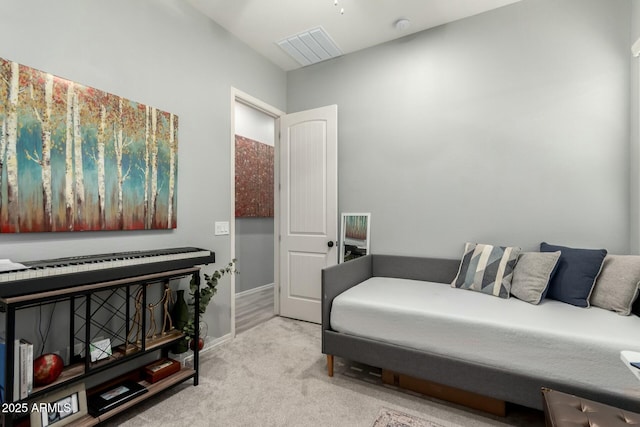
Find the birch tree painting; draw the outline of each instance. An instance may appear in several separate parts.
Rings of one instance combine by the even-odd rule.
[[[0,58],[0,233],[65,231],[165,229],[177,226],[177,183],[178,117],[172,114]]]

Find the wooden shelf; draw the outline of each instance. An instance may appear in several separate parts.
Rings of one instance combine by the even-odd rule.
[[[84,363],[77,363],[68,366],[64,369],[58,378],[52,383],[44,386],[34,387],[32,393],[28,398],[32,399],[34,394],[44,392],[49,389],[82,376],[85,372]]]
[[[64,368],[59,377],[52,383],[45,386],[34,387],[29,399],[32,399],[34,394],[45,393],[48,389],[56,387],[60,384],[68,382],[85,374],[85,363],[75,363]],[[178,341],[187,335],[176,330],[174,330],[152,339],[147,339],[146,351],[152,351]],[[113,362],[135,354],[142,354],[142,349],[138,348],[126,355],[123,351],[114,351],[113,355],[106,359],[92,363],[89,369],[93,370],[97,368],[106,367]]]
[[[181,370],[170,376],[153,384],[149,383],[146,381],[140,381],[140,384],[146,387],[148,391],[145,393],[129,401],[98,417],[99,422],[103,422],[111,417],[124,411],[140,402],[145,400],[181,382],[182,382],[195,375],[195,370],[188,368],[182,368]]]
[[[164,346],[178,341],[186,336],[186,334],[180,332],[174,329],[174,330],[168,332],[164,335],[160,335],[154,338],[147,339],[146,347],[146,351],[154,350],[160,348]]]
[[[146,392],[97,417],[88,414],[72,422],[74,426],[94,426],[165,390],[190,379],[197,385],[199,362],[198,348],[194,352],[194,368],[181,367],[179,371],[153,384],[143,380],[141,368],[131,369],[144,362],[139,358],[156,352],[159,357],[168,357],[170,347],[187,336],[181,331],[173,329],[163,334],[158,332],[152,337],[141,336],[142,343],[125,347],[123,343],[129,338],[129,326],[155,332],[156,328],[145,323],[146,317],[140,317],[141,306],[146,316],[147,290],[154,286],[154,295],[165,290],[171,279],[192,275],[196,285],[200,284],[199,267],[192,267],[66,288],[53,291],[41,292],[0,299],[0,306],[4,309],[6,342],[5,379],[15,381],[19,376],[19,370],[13,371],[16,364],[14,346],[16,339],[16,316],[24,310],[57,301],[65,301],[69,306],[68,312],[69,336],[66,348],[71,348],[80,343],[86,348],[82,358],[74,355],[73,362],[65,367],[56,381],[45,386],[35,387],[27,399],[15,399],[10,388],[6,397],[12,402],[33,402],[46,401],[47,396],[51,397],[73,385],[94,383],[97,379],[101,384],[86,390],[88,397],[123,381],[119,372],[130,370],[124,376],[128,380],[136,381],[146,388]],[[96,333],[89,328],[96,326],[114,343],[110,357],[91,363],[88,345]],[[118,316],[124,326],[111,330],[96,323],[96,319]],[[0,424],[11,426],[24,422],[24,417],[9,415],[0,418]],[[141,301],[133,297],[132,288],[141,294]],[[198,325],[199,316],[197,310],[193,314],[194,324]],[[112,297],[118,304],[110,308]],[[194,299],[197,306],[199,293]]]
[[[165,390],[186,380],[195,375],[196,371],[190,368],[182,368],[181,370],[170,376],[152,384],[145,381],[138,382],[147,388],[147,392],[97,417],[87,415],[76,421],[73,426],[87,427],[96,425],[109,419],[125,411],[135,405]]]

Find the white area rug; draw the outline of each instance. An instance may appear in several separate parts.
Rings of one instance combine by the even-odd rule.
[[[420,418],[415,416],[387,408],[382,408],[379,413],[372,427],[462,427],[457,424],[453,424],[445,421],[439,420]]]

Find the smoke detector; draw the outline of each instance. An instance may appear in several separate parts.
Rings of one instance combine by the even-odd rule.
[[[400,19],[398,19],[395,23],[395,28],[400,31],[403,31],[410,27],[410,22],[408,19],[402,18]]]

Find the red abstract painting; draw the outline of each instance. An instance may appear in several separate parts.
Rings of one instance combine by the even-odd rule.
[[[274,213],[274,147],[236,134],[235,141],[236,148],[235,163],[235,193],[236,197],[235,212],[235,217],[273,217]]]

